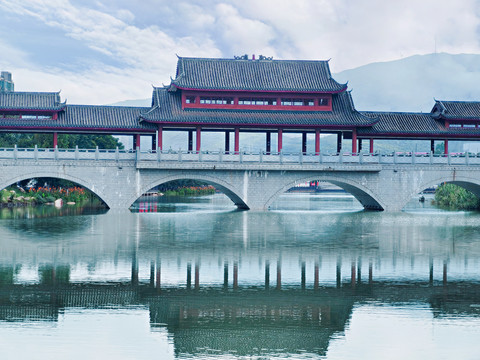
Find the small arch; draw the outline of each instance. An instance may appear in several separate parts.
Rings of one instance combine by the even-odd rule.
[[[110,208],[110,206],[104,195],[95,190],[95,187],[82,179],[69,175],[63,173],[60,177],[59,174],[54,174],[46,172],[37,172],[33,173],[28,173],[16,176],[0,183],[0,190],[24,180],[36,178],[55,178],[70,181],[79,185],[87,189],[94,194],[101,200]]]
[[[275,200],[282,194],[299,183],[318,180],[324,182],[328,182],[341,188],[353,195],[362,205],[365,209],[370,210],[383,211],[385,208],[384,204],[367,188],[361,184],[353,180],[347,179],[338,180],[338,178],[331,178],[328,176],[311,176],[298,179],[285,185],[271,196],[264,207],[268,209]]]
[[[239,191],[233,186],[227,182],[221,179],[215,177],[198,174],[192,174],[187,173],[181,174],[168,176],[157,179],[142,187],[139,192],[128,200],[127,205],[128,208],[140,197],[149,190],[159,185],[172,181],[184,179],[188,179],[200,181],[207,183],[212,185],[223,193],[239,208],[248,210],[249,207],[238,193]]]
[[[428,181],[423,183],[419,186],[415,188],[412,192],[405,196],[402,205],[402,210],[410,200],[415,196],[424,190],[435,186],[442,183],[449,183],[457,185],[471,192],[479,198],[480,198],[480,180],[476,178],[463,176],[455,176],[455,180],[452,180],[451,176],[447,178],[443,176]]]

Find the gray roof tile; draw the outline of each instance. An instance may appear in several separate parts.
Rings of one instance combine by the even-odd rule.
[[[474,101],[444,101],[436,100],[435,105],[432,110],[432,114],[436,117],[442,117],[446,119],[457,119],[476,120],[480,120],[480,102]]]
[[[60,97],[59,93],[53,92],[0,92],[0,110],[30,110],[53,111],[59,111],[65,107],[65,103],[61,103]]]
[[[328,61],[271,60],[248,60],[226,59],[192,58],[179,57],[178,61],[176,78],[171,82],[177,87],[184,89],[229,90],[282,91],[313,92],[338,92],[347,89],[346,84],[340,84],[331,77]]]

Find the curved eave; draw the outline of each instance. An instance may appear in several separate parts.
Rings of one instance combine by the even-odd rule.
[[[36,112],[51,113],[63,111],[66,107],[65,103],[61,104],[63,105],[53,108],[18,108],[0,107],[0,111],[21,112]]]
[[[259,128],[280,129],[278,128],[287,129],[335,129],[352,130],[359,127],[367,127],[370,125],[364,125],[360,126],[356,125],[332,125],[316,124],[312,125],[306,124],[299,124],[285,123],[271,124],[267,123],[265,124],[257,123],[247,124],[249,123],[227,122],[210,122],[206,123],[202,121],[182,121],[176,122],[172,121],[156,120],[141,117],[141,121],[143,121],[154,124],[167,126],[180,127],[197,126],[201,125],[206,128],[210,127],[237,128]]]
[[[220,88],[211,88],[207,87],[199,88],[186,87],[182,85],[175,81],[176,79],[171,81],[173,86],[174,85],[177,89],[195,91],[220,91],[241,92],[245,92],[252,93],[250,92],[265,93],[292,93],[292,92],[304,94],[331,94],[340,93],[346,91],[348,84],[340,84],[340,89],[322,89],[324,90],[312,89],[301,90],[295,89],[242,89]]]
[[[51,131],[65,132],[80,133],[90,133],[93,131],[104,132],[110,134],[113,132],[118,133],[148,133],[150,134],[155,133],[156,129],[148,129],[140,127],[133,128],[119,127],[92,127],[77,126],[79,127],[71,126],[38,126],[16,125],[18,126],[2,125],[0,123],[0,130],[4,130],[29,131],[40,131],[44,132]]]

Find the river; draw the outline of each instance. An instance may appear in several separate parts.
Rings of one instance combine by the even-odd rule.
[[[442,211],[414,198],[403,213],[364,212],[354,197],[343,194],[285,194],[266,212],[238,211],[222,194],[174,201],[165,198],[141,199],[132,213],[69,208],[1,209],[0,214],[0,359],[211,359],[479,359],[480,350],[480,213]]]

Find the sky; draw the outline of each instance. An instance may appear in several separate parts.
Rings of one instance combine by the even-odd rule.
[[[167,84],[175,73],[177,56],[216,57],[232,58],[236,55],[251,54],[271,56],[275,59],[330,59],[331,72],[338,72],[371,63],[401,59],[412,55],[439,52],[480,54],[480,0],[401,0],[397,1],[371,0],[115,0],[0,0],[0,70],[12,72],[16,91],[61,91],[61,96],[70,104],[108,104],[131,99],[145,99],[151,97],[152,87]]]

